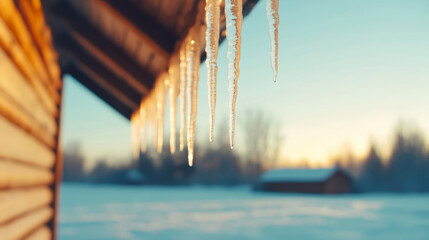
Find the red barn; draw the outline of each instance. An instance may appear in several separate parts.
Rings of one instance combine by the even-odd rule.
[[[344,171],[337,167],[333,168],[313,169],[273,169],[266,172],[260,177],[259,189],[263,191],[282,192],[304,193],[327,194],[338,194],[351,192],[352,184],[352,179]]]

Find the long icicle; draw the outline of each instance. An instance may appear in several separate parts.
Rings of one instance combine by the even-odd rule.
[[[145,153],[147,148],[147,143],[146,139],[147,135],[146,132],[146,125],[147,119],[146,110],[144,105],[143,104],[140,108],[140,149],[142,153]]]
[[[139,117],[138,111],[137,113],[134,113],[131,118],[131,134],[133,158],[136,160],[139,158]]]
[[[194,150],[194,139],[197,108],[197,96],[199,77],[199,70],[200,58],[198,53],[199,51],[199,36],[196,31],[191,35],[191,39],[188,44],[188,61],[187,72],[188,84],[187,88],[188,112],[188,128],[187,135],[188,157],[188,162],[189,166],[193,166]]]
[[[187,65],[187,58],[186,53],[187,55],[186,47],[186,43],[181,47],[180,52],[180,105],[180,151],[183,151],[185,143],[185,135],[186,113],[186,97],[187,79],[186,75]]]
[[[208,101],[210,116],[210,126],[209,137],[211,143],[213,140],[213,136],[215,120],[216,95],[217,73],[217,58],[218,54],[219,32],[220,8],[220,0],[206,0],[206,15],[205,13],[207,27],[206,32],[206,48],[207,58],[206,62],[207,68],[207,75],[208,97]]]
[[[174,56],[171,65],[169,69],[169,98],[170,120],[170,151],[172,154],[175,152],[176,142],[176,112],[177,104],[178,88],[178,84],[179,80],[177,74],[178,69],[178,65],[176,60],[176,56]]]
[[[228,49],[227,54],[228,64],[228,68],[229,96],[229,124],[230,146],[233,150],[234,144],[236,114],[237,83],[239,74],[239,69],[241,38],[242,14],[242,0],[225,0],[226,5],[225,7],[226,23],[227,37]]]
[[[166,91],[166,87],[168,87],[168,82],[169,80],[165,73],[160,76],[160,81],[156,87],[155,92],[156,96],[157,112],[157,122],[156,120],[157,128],[157,142],[156,147],[158,152],[160,153],[162,152],[164,136],[164,127],[165,105],[167,92]]]
[[[187,58],[187,69],[186,73],[187,83],[187,93],[186,91],[187,99],[187,137],[188,157],[188,165],[191,166],[193,165],[193,150],[192,121],[192,95],[193,79],[194,55],[195,41],[190,39],[186,46]]]
[[[279,0],[266,0],[266,11],[269,27],[269,31],[271,47],[271,60],[273,71],[274,78],[274,82],[276,82],[277,78],[278,68],[278,39],[279,17]]]

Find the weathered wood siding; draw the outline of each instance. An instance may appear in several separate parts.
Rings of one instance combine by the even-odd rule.
[[[60,69],[58,65],[57,55],[53,48],[50,31],[45,22],[40,0],[0,0],[0,7],[0,236],[0,240],[29,239],[37,239],[44,240],[55,238],[55,224],[57,191],[61,170],[61,163],[58,152],[59,124],[62,85]]]

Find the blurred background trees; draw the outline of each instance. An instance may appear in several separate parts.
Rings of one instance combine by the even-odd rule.
[[[229,144],[227,120],[219,121],[214,143],[210,143],[205,146],[196,146],[196,160],[193,167],[188,167],[186,147],[183,152],[178,152],[171,154],[168,144],[164,144],[164,149],[161,155],[150,150],[146,153],[140,154],[140,158],[127,165],[121,166],[110,166],[105,159],[99,159],[94,167],[88,171],[84,170],[84,159],[79,144],[67,146],[64,155],[64,181],[82,181],[96,183],[141,184],[175,185],[196,184],[229,186],[243,184],[252,184],[256,182],[263,171],[273,166],[277,161],[282,138],[278,129],[280,124],[266,113],[259,111],[248,111],[242,124],[243,144],[242,150],[231,150]]]
[[[350,169],[358,164],[360,165],[359,171],[348,171],[353,175],[356,180],[356,186],[358,191],[365,192],[429,192],[429,154],[426,142],[421,130],[409,123],[400,123],[395,131],[394,138],[394,142],[390,154],[386,159],[382,159],[378,153],[374,143],[370,148],[369,154],[363,159],[359,160],[353,164],[343,164],[342,166],[347,169]]]
[[[243,184],[253,184],[257,182],[261,174],[266,170],[275,166],[278,159],[280,147],[283,139],[277,120],[262,111],[248,111],[242,123],[243,128],[241,132],[244,137],[241,150],[231,150],[229,146],[227,119],[220,121],[215,137],[215,142],[202,146],[196,146],[196,159],[194,167],[188,167],[186,149],[182,152],[170,153],[168,144],[165,144],[163,153],[159,154],[150,151],[140,155],[139,159],[133,161],[129,164],[118,166],[112,166],[104,159],[99,159],[96,165],[89,171],[85,171],[85,159],[79,144],[75,143],[66,147],[64,154],[64,169],[63,180],[71,182],[82,182],[120,184],[141,184],[178,185],[197,184],[231,186]],[[383,158],[377,149],[376,144],[371,143],[368,153],[363,159],[356,159],[351,153],[343,155],[336,160],[337,165],[348,171],[355,181],[356,191],[363,192],[429,192],[429,153],[425,137],[417,127],[406,123],[400,123],[394,132],[392,148],[389,154]]]

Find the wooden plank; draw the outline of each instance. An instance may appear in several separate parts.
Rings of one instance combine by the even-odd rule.
[[[44,226],[42,227],[41,227],[32,233],[28,235],[29,236],[23,238],[23,240],[51,240],[52,238],[52,233],[50,229],[48,227]]]
[[[55,160],[55,156],[52,150],[48,148],[38,141],[33,137],[1,116],[0,117],[0,131],[2,135],[8,137],[0,137],[0,157],[6,159],[15,160],[47,168],[51,168],[54,164]]]
[[[0,90],[7,93],[13,101],[17,103],[21,108],[25,110],[27,114],[31,116],[37,123],[51,135],[53,135],[56,133],[57,129],[54,116],[49,113],[39,102],[37,96],[32,87],[25,79],[23,76],[11,61],[10,59],[2,49],[0,49],[0,73],[2,77],[0,80]]]
[[[15,240],[20,239],[24,237],[33,231],[45,224],[52,216],[53,212],[50,207],[44,207],[31,212],[24,216],[6,224],[0,226],[0,240]]]
[[[108,67],[120,76],[131,86],[143,94],[148,94],[153,85],[155,78],[156,77],[140,66],[132,57],[125,53],[123,49],[106,36],[90,22],[85,19],[82,15],[67,3],[63,2],[52,10],[55,17],[66,25],[70,30],[73,36],[84,48],[90,52]]]
[[[40,103],[51,113],[56,116],[57,113],[56,102],[52,99],[47,90],[43,85],[42,81],[39,79],[33,68],[28,60],[26,55],[21,48],[13,34],[10,32],[2,18],[0,16],[0,46],[3,50],[10,58],[25,77],[25,78],[34,88],[38,96]]]
[[[50,82],[48,73],[46,69],[43,64],[43,60],[36,47],[29,31],[19,11],[16,7],[13,0],[2,0],[0,3],[0,15],[10,30],[16,38],[19,44],[22,48],[35,70],[36,73],[42,81],[43,84],[55,102],[59,102],[59,95],[56,88]]]
[[[19,216],[25,213],[40,207],[49,205],[53,199],[53,194],[49,188],[50,187],[39,187],[35,188],[13,190],[8,190],[0,191],[0,225],[5,223],[10,220]]]
[[[52,44],[52,38],[50,30],[47,26],[45,20],[40,0],[34,0],[30,1],[26,0],[17,0],[18,6],[27,25],[35,44],[42,56],[44,61],[43,61],[52,82],[56,88],[60,88],[62,84],[60,77],[60,69],[58,65],[58,57],[56,53]]]
[[[33,119],[26,114],[24,110],[20,108],[17,104],[13,102],[6,92],[0,90],[0,115],[2,115],[11,122],[19,127],[24,130],[44,144],[48,147],[53,148],[55,144],[55,140],[53,135],[50,135],[45,131],[39,125],[33,121]]]
[[[168,59],[174,50],[175,44],[178,38],[175,34],[170,32],[153,19],[138,9],[140,8],[128,1],[104,0],[94,0],[99,7],[110,14],[117,21],[119,21],[125,25],[131,31],[140,37],[140,40],[149,44],[155,51],[166,59]]]
[[[30,187],[46,185],[50,184],[54,181],[54,176],[51,171],[42,168],[38,168],[31,166],[10,161],[5,160],[0,158],[0,189],[4,189],[22,187]]]

